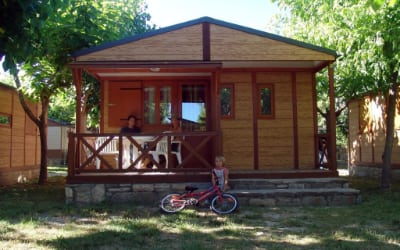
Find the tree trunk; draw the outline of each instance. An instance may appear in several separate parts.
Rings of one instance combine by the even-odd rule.
[[[389,91],[387,108],[386,129],[386,135],[384,151],[383,158],[383,162],[381,180],[381,188],[384,190],[390,190],[391,186],[391,161],[392,149],[394,138],[394,128],[395,116],[396,104],[397,90],[398,86],[397,84],[393,84]]]
[[[87,114],[84,108],[82,108],[81,117],[80,127],[80,131],[83,133],[86,133],[87,131]]]
[[[40,134],[41,154],[40,167],[40,171],[38,184],[41,185],[45,184],[47,181],[48,176],[47,165],[48,164],[47,159],[47,155],[48,147],[47,143],[48,131],[48,118],[49,98],[47,97],[42,97],[41,100],[41,106],[42,108],[40,118],[40,124],[39,128]]]
[[[26,102],[23,94],[21,90],[21,83],[17,72],[15,72],[13,76],[18,90],[18,94],[20,102],[25,112],[28,116],[37,126],[39,130],[41,150],[40,170],[38,184],[42,185],[46,183],[48,175],[47,174],[47,139],[48,117],[48,112],[50,97],[41,95],[41,114],[38,119],[32,111],[31,111]]]

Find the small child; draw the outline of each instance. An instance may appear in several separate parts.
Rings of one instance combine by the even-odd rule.
[[[222,191],[225,191],[227,187],[228,183],[228,177],[229,171],[225,166],[225,161],[226,163],[225,157],[221,156],[216,156],[215,161],[215,166],[212,171],[212,183],[214,186],[217,182],[218,179],[218,182],[219,186]]]

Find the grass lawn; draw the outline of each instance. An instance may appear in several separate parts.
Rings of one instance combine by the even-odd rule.
[[[107,204],[78,207],[65,205],[64,191],[65,177],[50,175],[49,182],[45,187],[34,184],[21,184],[9,187],[0,187],[0,249],[173,249],[309,249],[400,249],[400,183],[395,183],[391,193],[380,193],[378,182],[373,180],[349,179],[353,188],[361,189],[362,203],[358,205],[345,207],[255,207],[241,206],[236,213],[226,216],[218,216],[206,209],[187,210],[175,215],[163,215],[157,207],[143,207],[132,204],[117,205]],[[49,172],[56,171],[62,174],[63,168],[51,168]]]

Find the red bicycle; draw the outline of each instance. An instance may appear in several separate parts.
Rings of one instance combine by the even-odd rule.
[[[210,209],[214,212],[218,214],[229,214],[235,211],[238,207],[238,200],[233,194],[227,193],[222,192],[218,184],[217,184],[210,188],[210,189],[198,192],[193,192],[198,189],[198,187],[190,186],[185,187],[186,192],[182,194],[174,193],[169,194],[163,197],[160,203],[160,207],[163,212],[171,214],[176,213],[182,210],[188,206],[196,206],[209,199],[211,199],[210,205]]]

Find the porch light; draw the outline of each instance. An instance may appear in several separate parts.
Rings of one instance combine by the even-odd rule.
[[[150,68],[150,71],[155,72],[159,72],[160,70],[160,68]]]

